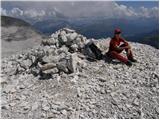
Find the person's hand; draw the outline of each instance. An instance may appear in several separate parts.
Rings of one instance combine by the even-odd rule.
[[[128,45],[128,49],[131,49],[131,47],[132,46]]]
[[[127,49],[131,49],[131,47],[132,46],[128,45],[123,48]]]

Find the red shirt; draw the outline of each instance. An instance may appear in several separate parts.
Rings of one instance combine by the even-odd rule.
[[[121,45],[122,42],[124,44],[127,45],[129,44],[122,38],[118,38],[120,39],[118,40],[117,41],[115,37],[113,37],[110,42],[109,52],[110,51],[116,51],[116,46],[117,48],[120,44]]]

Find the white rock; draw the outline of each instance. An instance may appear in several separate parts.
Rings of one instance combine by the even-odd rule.
[[[64,71],[62,72],[68,73],[67,62],[67,60],[63,58],[64,59],[60,59],[60,60],[57,64],[57,69],[60,71]]]
[[[16,91],[15,87],[14,89],[13,87],[10,91],[11,93],[15,93]]]
[[[98,77],[99,81],[104,82],[106,82],[106,79],[104,78],[99,78]]]
[[[46,100],[42,102],[42,108],[45,112],[46,111],[50,109],[50,106]]]
[[[28,59],[26,60],[24,60],[23,63],[25,67],[25,68],[29,68],[32,64],[32,61]]]
[[[0,80],[1,86],[3,84],[7,84],[8,82],[5,78],[1,78]]]
[[[25,86],[21,84],[22,85],[17,86],[18,89],[24,89],[25,87]]]
[[[136,106],[139,106],[139,99],[137,98],[135,98],[132,104]]]
[[[38,109],[39,105],[38,101],[37,103],[36,101],[34,104],[33,102],[32,109],[33,111]]]
[[[15,86],[11,85],[7,85],[3,90],[3,92],[7,93],[11,92],[15,92],[16,90],[15,91]]]
[[[9,102],[9,106],[13,107],[14,106],[17,104],[14,102],[10,103]]]
[[[72,46],[71,44],[71,48],[74,52],[78,51],[78,45],[77,44],[73,44]]]
[[[59,48],[57,52],[59,53],[57,54],[66,53],[67,53],[69,49],[65,46],[63,45],[60,49]]]
[[[77,43],[81,43],[81,38],[79,37],[76,38],[76,43],[79,44]]]
[[[66,116],[67,115],[67,111],[65,109],[61,111],[62,114]]]
[[[9,105],[1,105],[1,109],[9,110],[7,109],[9,109]]]
[[[49,74],[54,74],[58,73],[58,69],[56,68],[52,68],[54,69],[45,70],[44,73]]]
[[[63,36],[60,36],[59,41],[60,45],[61,45],[65,44],[68,40],[66,36],[65,35],[61,35]]]
[[[74,72],[76,72],[77,68],[77,66],[78,58],[76,53],[74,53],[70,55],[70,59],[68,60],[67,65],[68,69],[73,73]]]
[[[63,30],[67,33],[72,33],[76,31],[68,28],[64,28],[61,30]]]
[[[78,34],[76,33],[72,33],[67,36],[68,37],[68,41],[74,41],[76,38]]]
[[[66,35],[66,31],[62,30],[60,33],[60,35]]]

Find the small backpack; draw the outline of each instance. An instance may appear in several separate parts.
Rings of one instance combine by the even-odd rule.
[[[95,56],[97,60],[101,60],[103,57],[102,51],[93,43],[92,42],[89,46],[90,50],[92,51]]]

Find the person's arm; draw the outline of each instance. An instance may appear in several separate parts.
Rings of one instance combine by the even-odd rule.
[[[110,45],[113,49],[117,51],[125,49],[126,48],[124,48],[117,46],[115,42],[113,40],[112,42],[111,40]]]
[[[124,49],[128,49],[126,48],[130,49],[131,47],[129,44],[124,38],[120,38],[120,40],[127,46],[123,47],[120,48]]]
[[[123,50],[127,48],[127,46],[123,47],[116,46],[118,47],[115,49],[119,50]]]

